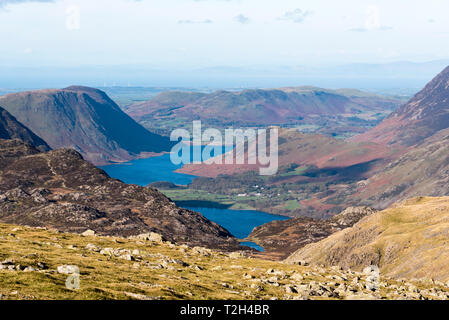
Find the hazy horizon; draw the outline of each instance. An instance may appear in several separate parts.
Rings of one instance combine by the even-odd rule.
[[[98,87],[116,85],[122,86],[227,87],[270,87],[310,85],[333,88],[349,87],[365,89],[419,88],[449,64],[449,48],[440,45],[446,42],[449,31],[449,22],[445,16],[449,3],[443,0],[417,1],[398,0],[393,2],[384,0],[360,1],[352,0],[333,1],[319,0],[312,3],[284,0],[276,3],[266,0],[171,0],[162,2],[153,0],[0,0],[0,35],[3,41],[0,51],[1,88],[32,88],[61,87],[73,84],[80,84]]]

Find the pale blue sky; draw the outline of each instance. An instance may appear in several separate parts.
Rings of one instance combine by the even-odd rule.
[[[426,61],[449,58],[449,18],[449,0],[341,0],[337,1],[327,0],[301,1],[295,0],[140,0],[64,0],[46,1],[0,0],[0,66],[21,66],[128,65],[142,65],[169,68],[254,65],[261,66],[336,65],[356,62],[377,63],[406,60],[411,61]]]

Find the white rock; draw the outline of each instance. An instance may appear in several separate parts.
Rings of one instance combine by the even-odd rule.
[[[79,273],[79,268],[77,266],[71,265],[62,265],[57,267],[57,272],[61,274],[70,274]]]
[[[84,231],[81,235],[84,236],[95,236],[95,231],[89,229],[89,230]]]

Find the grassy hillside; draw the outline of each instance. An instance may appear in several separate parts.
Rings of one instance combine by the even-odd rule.
[[[445,281],[449,281],[449,270],[447,266],[449,259],[448,239],[449,225],[449,197],[436,198],[426,197],[419,197],[397,204],[386,210],[375,213],[363,219],[352,227],[336,233],[317,243],[309,245],[299,250],[286,260],[290,262],[304,260],[314,263],[328,265],[338,265],[356,270],[360,270],[364,265],[373,264],[378,265],[382,273],[388,276],[399,278],[421,278],[425,277]]]
[[[342,271],[338,268],[326,268],[283,264],[242,257],[239,253],[226,254],[197,247],[178,246],[167,242],[162,242],[153,234],[154,241],[113,237],[84,236],[57,232],[49,230],[0,224],[0,299],[211,299],[372,299],[376,298],[393,299],[443,299],[449,297],[449,288],[442,284],[426,281],[404,282],[380,278],[379,289],[371,290],[367,289],[367,276],[356,272]],[[65,285],[68,275],[63,273],[65,264],[78,266],[80,273],[79,289],[69,290]]]

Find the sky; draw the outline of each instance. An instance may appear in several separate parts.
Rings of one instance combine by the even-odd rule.
[[[354,63],[386,63],[398,61],[424,62],[449,58],[449,18],[449,0],[338,0],[316,0],[312,1],[286,0],[94,0],[0,0],[0,67],[65,67],[88,66],[142,66],[166,70],[182,70],[223,66],[227,68],[255,67],[332,66]]]

